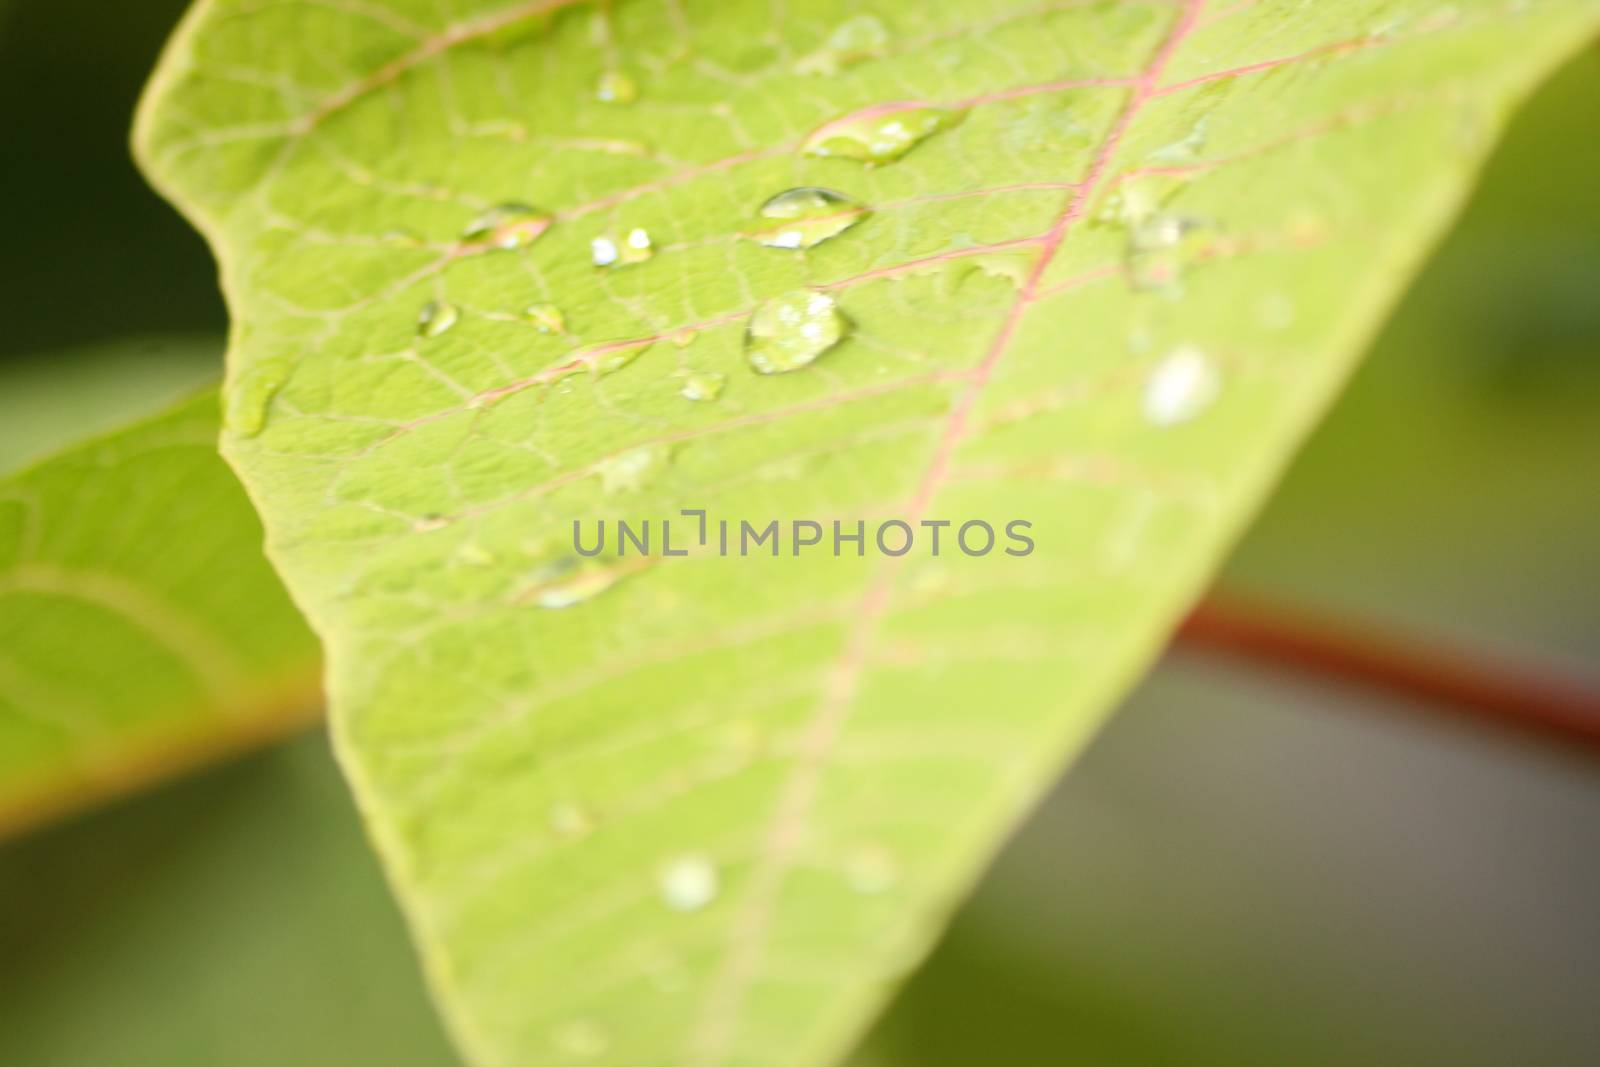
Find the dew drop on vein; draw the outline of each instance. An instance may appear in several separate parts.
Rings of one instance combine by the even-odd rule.
[[[462,241],[473,244],[484,244],[506,250],[512,250],[529,245],[546,231],[552,223],[551,217],[528,204],[517,202],[499,204],[468,224],[462,235]]]
[[[536,304],[527,308],[524,314],[527,319],[541,334],[564,334],[566,327],[566,318],[560,308],[552,304]]]
[[[871,213],[868,208],[845,194],[819,187],[800,187],[781,192],[767,201],[759,210],[759,219],[748,230],[750,236],[767,247],[802,250],[811,248],[854,227]]]
[[[269,406],[291,375],[292,365],[286,358],[263,360],[241,373],[237,381],[228,385],[224,417],[224,423],[227,429],[244,437],[255,437],[265,428]]]
[[[676,376],[680,383],[679,394],[687,400],[702,402],[714,401],[719,398],[725,386],[726,378],[722,373],[705,371],[679,371]]]
[[[440,336],[455,326],[459,319],[459,311],[454,305],[445,301],[435,300],[425,304],[419,312],[417,320],[417,332],[420,337],[431,339]]]
[[[620,240],[609,234],[594,238],[591,242],[591,256],[595,266],[607,268],[613,268],[645,262],[654,256],[653,240],[647,230],[636,227]]]
[[[577,555],[568,555],[559,558],[537,569],[532,576],[531,586],[524,595],[524,599],[546,609],[565,609],[585,603],[617,584],[624,575],[623,571]]]
[[[934,135],[958,125],[965,116],[965,111],[929,105],[909,105],[874,112],[870,110],[833,121],[814,132],[802,146],[802,153],[816,157],[849,159],[872,167],[897,160]]]
[[[595,99],[603,103],[614,104],[630,104],[638,98],[638,88],[634,80],[623,71],[612,69],[602,73],[596,82]]]
[[[1143,397],[1143,409],[1147,420],[1156,426],[1169,426],[1192,420],[1204,412],[1217,397],[1221,386],[1220,375],[1210,359],[1203,351],[1193,345],[1184,345],[1177,348],[1153,367],[1146,381]]]
[[[745,341],[746,357],[753,369],[762,374],[775,374],[791,372],[807,366],[835,346],[849,333],[850,323],[839,310],[835,298],[825,293],[802,289],[783,294],[764,303],[753,313],[747,328]]]
[[[607,458],[598,464],[597,471],[603,490],[609,494],[637,492],[647,487],[650,482],[670,461],[670,451],[666,445],[653,444],[637,447]]]
[[[715,865],[706,857],[697,853],[676,857],[661,869],[658,886],[663,903],[672,910],[686,913],[702,910],[714,901],[720,889],[720,881]]]
[[[891,36],[888,26],[875,15],[865,14],[852,17],[838,25],[821,47],[797,60],[794,68],[797,73],[811,75],[832,76],[849,66],[884,54],[888,48]]]

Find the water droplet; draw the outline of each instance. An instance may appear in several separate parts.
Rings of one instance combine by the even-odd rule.
[[[809,249],[855,226],[870,213],[868,209],[847,195],[824,188],[802,187],[788,190],[769,199],[759,211],[761,221],[752,225],[747,232],[760,243],[769,247],[789,249]]]
[[[671,452],[665,445],[645,445],[625,451],[600,462],[596,468],[604,491],[611,494],[626,492],[636,492],[644,488],[655,474],[668,464]]]
[[[838,309],[836,301],[829,294],[808,290],[796,290],[766,301],[752,316],[746,334],[746,357],[752,367],[761,374],[785,373],[807,366],[842,340],[849,331],[850,324]]]
[[[412,231],[400,228],[383,231],[379,239],[384,243],[396,248],[415,248],[420,247],[425,243],[422,238]]]
[[[548,814],[548,821],[551,831],[561,838],[572,838],[582,836],[592,829],[593,824],[587,812],[580,806],[572,802],[562,801],[552,806]]]
[[[595,96],[600,102],[619,104],[629,104],[637,99],[638,89],[634,80],[627,74],[619,70],[607,70],[601,74],[596,85]]]
[[[885,110],[870,110],[842,118],[820,128],[808,138],[802,149],[805,154],[818,157],[851,159],[872,166],[898,160],[920,143],[940,132],[957,125],[966,116],[964,111],[926,105],[899,105]]]
[[[1127,249],[1127,267],[1130,284],[1137,290],[1147,292],[1164,292],[1170,295],[1178,295],[1182,292],[1181,279],[1185,258],[1185,239],[1200,228],[1195,221],[1168,214],[1156,214],[1130,226]]]
[[[1196,122],[1188,135],[1152,152],[1148,158],[1152,161],[1168,163],[1179,163],[1193,160],[1203,151],[1206,141],[1206,132],[1207,118],[1203,117]]]
[[[559,308],[552,304],[537,304],[527,308],[525,314],[528,319],[541,334],[561,334],[565,332],[566,322],[564,314]]]
[[[882,55],[886,51],[890,41],[890,31],[883,21],[874,15],[867,14],[853,17],[840,24],[820,48],[797,61],[794,67],[797,73],[830,76],[853,64]]]
[[[471,222],[463,232],[463,241],[474,244],[483,244],[507,250],[517,249],[530,244],[547,230],[552,223],[551,217],[524,203],[505,203],[495,207]]]
[[[705,857],[696,853],[675,858],[661,870],[659,888],[663,902],[674,911],[687,912],[698,911],[713,902],[719,891],[719,879],[715,866]]]
[[[417,324],[417,335],[426,338],[436,338],[449,330],[459,321],[459,310],[453,305],[444,301],[430,301],[422,307],[418,315]]]
[[[572,1058],[591,1059],[604,1055],[610,1049],[610,1040],[607,1034],[593,1023],[586,1020],[576,1020],[560,1026],[555,1035],[555,1044],[562,1053]]]
[[[522,598],[548,609],[562,609],[578,605],[595,597],[620,581],[625,573],[620,569],[608,567],[592,559],[573,555],[562,557],[538,569],[533,576],[532,586]]]
[[[636,264],[649,260],[654,255],[653,242],[647,230],[636,228],[629,232],[626,237],[620,240],[610,235],[603,235],[591,241],[592,260],[597,267],[615,267]]]
[[[1197,417],[1214,401],[1220,389],[1220,377],[1209,358],[1197,347],[1186,345],[1176,349],[1153,368],[1146,382],[1143,400],[1144,413],[1149,421],[1159,426],[1174,425]]]
[[[456,551],[455,556],[458,561],[469,566],[484,567],[491,566],[497,562],[497,558],[493,553],[476,542],[469,541],[463,543]]]
[[[413,522],[412,527],[415,532],[430,532],[445,528],[450,524],[450,520],[444,516],[433,512],[422,516]]]
[[[845,878],[851,888],[860,894],[873,895],[888,891],[897,883],[899,876],[898,867],[890,853],[880,846],[868,845],[854,850],[845,863]]]
[[[714,401],[721,395],[726,383],[726,376],[717,372],[681,371],[676,376],[681,380],[680,395],[687,399],[695,401]]]
[[[224,422],[228,430],[245,437],[255,437],[264,429],[270,404],[289,378],[293,366],[287,358],[265,359],[245,371],[228,387]]]

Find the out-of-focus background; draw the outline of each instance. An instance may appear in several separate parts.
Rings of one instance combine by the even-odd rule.
[[[1013,843],[860,1053],[857,1067],[985,1067],[995,1064],[1581,1067],[1600,1053],[1600,760],[1465,725],[1356,686],[1187,650],[1165,659]],[[1559,75],[1516,122],[1471,206],[1221,579],[1224,586],[1577,673],[1600,665],[1600,52],[1591,49]],[[321,738],[312,736],[0,848],[0,1063],[22,1067],[454,1067],[384,886]],[[0,17],[0,96],[7,118],[0,201],[10,206],[0,261],[7,310],[0,336],[0,467],[150,408],[217,374],[225,319],[204,245],[139,180],[124,149],[132,105],[181,1],[13,0]]]

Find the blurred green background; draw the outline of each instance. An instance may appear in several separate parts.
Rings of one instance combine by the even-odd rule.
[[[1600,1039],[1600,766],[1579,756],[1424,716],[1367,690],[1187,651],[1170,654],[1012,844],[858,1056],[859,1067],[976,1067],[993,1064],[1244,1065],[1592,1065]],[[1468,213],[1402,306],[1366,366],[1227,568],[1224,585],[1581,672],[1600,662],[1600,108],[1600,53],[1590,49],[1544,90],[1511,130]],[[0,849],[0,1064],[34,1067],[450,1067],[454,1062],[424,996],[402,928],[320,737],[309,737]],[[14,0],[0,19],[0,80],[9,114],[3,193],[14,209],[0,253],[10,313],[0,337],[0,468],[152,406],[217,374],[225,318],[202,242],[143,186],[127,157],[125,133],[140,83],[183,5],[176,0]]]

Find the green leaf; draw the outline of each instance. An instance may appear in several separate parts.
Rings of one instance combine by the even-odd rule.
[[[206,0],[192,11],[151,84],[136,139],[147,172],[205,229],[221,258],[235,323],[224,448],[263,510],[272,556],[327,643],[336,740],[457,1038],[474,1063],[817,1064],[838,1056],[925,947],[1000,840],[1151,655],[1343,376],[1382,312],[1458,202],[1512,102],[1595,29],[1596,3],[1038,3],[848,4],[477,2],[441,17],[432,3],[286,4]],[[661,557],[608,561],[574,557],[572,521],[664,519],[687,507],[740,521],[1028,520],[1038,549],[1029,556],[932,554],[927,529],[913,554]],[[814,188],[848,198],[831,223]]]
[[[216,453],[218,396],[212,388],[146,420],[82,443],[0,480],[0,836],[303,727],[319,713],[318,648],[260,551],[261,525],[237,481]],[[79,416],[97,422],[112,399],[96,396]],[[57,417],[67,421],[69,407],[56,406]]]

